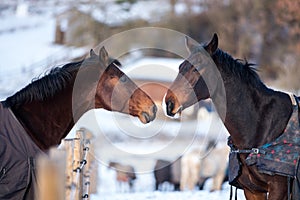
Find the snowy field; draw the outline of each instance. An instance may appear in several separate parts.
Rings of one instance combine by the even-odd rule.
[[[134,192],[128,192],[128,188],[125,186],[121,187],[126,191],[120,192],[120,186],[117,184],[115,171],[106,167],[107,165],[104,159],[99,162],[100,169],[98,174],[99,178],[98,183],[98,193],[91,196],[92,200],[102,199],[105,200],[145,200],[149,199],[154,200],[197,200],[201,199],[210,200],[218,200],[229,199],[230,195],[230,187],[227,181],[223,185],[223,190],[221,191],[210,192],[210,188],[212,184],[212,179],[208,179],[205,184],[204,189],[200,191],[196,188],[195,190],[191,191],[176,192],[171,190],[172,186],[168,185],[168,183],[165,183],[165,187],[169,186],[170,190],[166,191],[154,191],[155,181],[153,173],[150,169],[154,167],[154,160],[151,156],[146,159],[140,159],[132,157],[131,158],[119,159],[124,163],[129,163],[133,165],[137,171],[137,178],[134,184]],[[238,190],[238,200],[245,200],[242,190]],[[135,152],[143,151],[142,146],[136,145]],[[175,152],[177,146],[173,146],[173,148],[170,148],[170,155]],[[142,164],[146,164],[148,167],[151,166],[149,170],[144,168]],[[118,159],[117,155],[112,155],[111,159]],[[105,152],[104,148],[102,151]]]
[[[118,114],[112,114],[107,111],[96,111],[98,118],[98,125],[90,124],[88,127],[93,129],[93,133],[98,133],[94,142],[96,148],[96,157],[99,167],[97,188],[99,193],[91,195],[92,200],[96,199],[115,200],[126,200],[137,199],[142,200],[151,199],[155,200],[192,199],[201,199],[214,200],[229,199],[230,193],[230,187],[228,182],[223,183],[223,191],[210,192],[210,188],[212,184],[212,179],[207,180],[203,191],[196,190],[192,191],[176,192],[172,191],[172,187],[167,182],[164,186],[168,188],[169,185],[169,190],[165,191],[154,191],[155,181],[153,171],[156,159],[163,159],[173,161],[190,149],[204,145],[204,141],[208,130],[212,121],[212,116],[203,121],[197,125],[198,130],[195,131],[196,134],[187,134],[183,137],[184,133],[179,130],[181,126],[193,127],[195,122],[189,122],[187,125],[182,122],[169,122],[161,126],[165,136],[157,135],[151,138],[138,141],[126,138],[128,133],[123,127],[116,123],[115,117],[119,117]],[[137,178],[134,183],[134,192],[128,192],[128,186],[124,185],[120,188],[116,180],[116,174],[114,170],[107,167],[110,161],[116,161],[125,164],[129,164],[133,166],[137,174]],[[227,135],[221,133],[215,137],[218,137],[218,145],[225,145]],[[90,117],[84,116],[77,125],[77,129],[85,124],[91,123]],[[155,130],[156,126],[160,126],[161,122],[156,122],[148,125],[151,130]],[[242,191],[238,190],[238,199],[242,200],[245,199]],[[131,123],[123,115],[125,123]],[[144,130],[143,135],[152,133]],[[187,128],[183,128],[188,132]]]
[[[0,53],[1,57],[0,70],[0,101],[11,95],[25,86],[34,78],[41,76],[51,68],[56,66],[60,66],[72,58],[83,55],[88,50],[80,48],[65,47],[60,45],[56,45],[53,43],[55,30],[55,20],[49,12],[43,15],[23,16],[18,16],[12,15],[1,17],[0,24]]]
[[[145,200],[149,199],[154,200],[207,200],[220,200],[229,199],[230,195],[230,187],[227,182],[223,184],[223,190],[221,191],[209,192],[210,185],[212,184],[212,179],[207,180],[204,190],[200,191],[195,189],[194,191],[175,192],[169,191],[154,191],[154,178],[152,173],[139,174],[135,183],[135,192],[131,193],[127,192],[116,192],[118,186],[115,181],[115,175],[114,171],[106,168],[103,166],[99,175],[105,177],[100,178],[100,182],[98,188],[98,194],[92,195],[91,199],[94,200],[100,199],[103,200]],[[245,199],[242,191],[238,189],[238,199],[243,200]]]
[[[223,191],[209,192],[210,185],[212,184],[210,178],[207,182],[203,191],[180,192],[164,191],[162,192],[154,191],[154,181],[153,170],[155,159],[162,158],[171,160],[182,154],[198,142],[194,134],[187,136],[184,141],[179,137],[182,127],[193,128],[196,135],[205,134],[211,125],[211,120],[203,121],[197,125],[185,124],[179,124],[175,122],[167,123],[157,121],[145,127],[139,127],[136,132],[147,132],[150,128],[157,127],[160,131],[165,133],[167,140],[161,140],[162,135],[156,139],[137,143],[131,143],[127,141],[123,134],[124,130],[120,131],[120,126],[124,128],[124,125],[114,124],[116,120],[123,117],[100,110],[96,112],[99,115],[96,123],[86,115],[74,128],[68,137],[72,137],[75,130],[83,126],[88,127],[95,133],[99,133],[96,140],[97,150],[96,156],[99,162],[99,168],[98,193],[91,197],[92,200],[130,200],[134,199],[141,200],[152,200],[187,199],[191,200],[198,199],[214,200],[223,199],[229,199],[230,189],[228,183],[223,183]],[[55,21],[50,12],[43,15],[26,15],[26,13],[22,13],[18,16],[12,15],[6,16],[2,16],[0,22],[0,53],[1,57],[0,70],[0,100],[4,100],[7,96],[11,95],[25,86],[34,78],[41,76],[53,66],[60,66],[71,58],[87,53],[87,49],[78,49],[56,45],[53,44],[54,35]],[[133,164],[137,172],[137,178],[134,185],[134,192],[118,192],[118,187],[115,180],[115,172],[107,167],[107,163],[111,160],[117,160],[126,163]],[[128,73],[138,77],[137,70],[131,70],[137,65],[167,65],[163,63],[168,63],[177,67],[181,60],[175,60],[171,61],[162,59],[149,58],[139,62],[131,63],[131,68],[128,68]],[[115,141],[105,134],[113,131],[122,134],[115,136],[122,141]],[[176,70],[166,66],[165,71],[169,75],[171,71],[173,78],[176,74]],[[238,199],[242,200],[244,199],[242,191],[238,191]],[[226,133],[218,138],[225,143]],[[137,123],[134,119],[130,118],[133,123]]]

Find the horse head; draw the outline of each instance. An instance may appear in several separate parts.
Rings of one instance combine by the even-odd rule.
[[[93,84],[84,84],[87,85],[92,85],[93,89],[92,92],[87,92],[86,96],[91,100],[85,102],[93,102],[95,108],[102,108],[111,111],[116,111],[138,117],[142,123],[147,123],[152,121],[155,119],[157,108],[152,99],[142,90],[124,73],[119,68],[121,65],[118,60],[110,58],[105,48],[103,46],[100,50],[98,56],[92,49],[90,52],[90,58],[86,59],[83,65],[90,65],[82,68],[81,77],[77,75],[77,79],[84,81],[79,81],[78,87],[83,89],[78,89],[77,96],[82,96],[82,92],[84,93],[85,88],[80,84],[83,82],[88,82],[92,80]]]
[[[190,54],[189,57],[180,64],[178,74],[176,78],[168,90],[165,96],[164,101],[166,105],[166,111],[167,115],[173,117],[181,113],[181,111],[203,99],[209,98],[216,87],[213,82],[215,78],[214,75],[214,69],[210,66],[214,64],[211,57],[218,48],[218,38],[216,34],[215,34],[210,42],[206,45],[201,46],[194,43],[187,36],[185,39],[187,49]]]

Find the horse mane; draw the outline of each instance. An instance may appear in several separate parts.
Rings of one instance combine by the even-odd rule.
[[[50,70],[50,72],[41,78],[34,78],[31,83],[13,95],[9,97],[3,102],[2,102],[4,107],[17,107],[25,103],[28,103],[34,101],[42,101],[47,98],[52,97],[58,92],[62,90],[66,87],[68,82],[72,79],[72,71],[78,69],[84,61],[81,61],[68,63],[62,67],[55,67]]]
[[[24,104],[24,103],[28,103],[34,101],[42,101],[48,98],[53,97],[56,93],[65,89],[70,80],[72,79],[74,71],[78,71],[82,65],[94,65],[99,62],[98,57],[90,57],[81,61],[73,62],[66,64],[62,67],[55,67],[50,70],[50,72],[41,78],[34,78],[30,84],[26,86],[22,89],[6,99],[5,101],[1,102],[4,107],[17,107]],[[117,59],[109,58],[109,63],[115,63],[119,67],[121,67],[121,63]]]
[[[258,74],[257,73],[257,69],[253,67],[256,64],[250,63],[247,60],[235,59],[230,55],[222,50],[218,49],[212,57],[216,58],[217,62],[221,64],[222,62],[222,69],[228,73],[230,73],[234,75],[240,79],[243,82],[247,84],[252,86],[257,87],[265,86],[262,82]]]

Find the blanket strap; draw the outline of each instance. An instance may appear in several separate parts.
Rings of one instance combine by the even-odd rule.
[[[291,182],[291,177],[288,176],[287,178],[288,190],[288,200],[291,200],[291,184],[290,186]]]
[[[231,184],[230,189],[230,196],[229,200],[232,200],[233,194],[233,187]],[[237,200],[237,189],[239,188],[235,187],[235,199],[233,200]]]
[[[250,154],[250,153],[254,154],[258,154],[260,153],[264,154],[267,153],[263,150],[258,148],[246,149],[235,149],[231,148],[230,152],[234,153],[245,154]]]

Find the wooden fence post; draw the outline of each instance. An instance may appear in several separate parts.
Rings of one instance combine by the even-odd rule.
[[[80,199],[88,200],[90,196],[89,195],[96,192],[97,184],[96,185],[97,177],[97,172],[93,171],[97,165],[94,158],[93,146],[91,142],[93,135],[85,129],[82,128],[76,132],[76,138],[72,139],[64,139],[62,142],[61,149],[57,149],[49,151],[49,156],[44,156],[39,159],[38,164],[39,165],[38,174],[40,174],[38,182],[41,189],[38,193],[37,199],[50,200],[82,200]]]
[[[84,158],[85,166],[83,169],[83,199],[88,200],[90,196],[90,176],[91,158],[91,147],[90,147],[93,136],[90,132],[83,128],[80,128],[83,140],[83,144]]]
[[[38,189],[36,199],[37,200],[43,199],[44,200],[65,200],[65,195],[64,191],[65,189],[65,180],[60,177],[64,177],[65,161],[65,155],[64,151],[56,149],[50,149],[50,156],[44,155],[40,156],[37,161],[37,183],[38,183],[37,187]]]
[[[95,150],[94,145],[92,141],[94,138],[93,134],[91,132],[84,128],[79,129],[83,132],[84,137],[84,143],[88,148],[87,161],[87,165],[84,169],[84,178],[85,176],[84,184],[83,188],[88,189],[88,194],[95,194],[97,193],[97,189],[98,171],[98,164],[96,159],[95,158]]]
[[[66,151],[66,155],[65,162],[66,160],[65,175],[65,199],[67,200],[71,200],[71,196],[73,188],[75,187],[73,184],[73,168],[74,154],[73,150],[74,144],[73,139],[64,139],[62,142],[63,149]]]
[[[90,162],[91,164],[89,168],[90,174],[93,176],[90,176],[90,194],[95,194],[97,193],[97,189],[98,173],[98,163],[95,157],[95,152],[94,145],[95,144],[91,143],[90,148]]]
[[[82,198],[82,174],[80,166],[81,166],[82,156],[82,150],[81,141],[77,134],[76,133],[76,138],[74,138],[74,144],[73,151],[74,155],[73,162],[73,170],[72,175],[73,185],[75,186],[75,190],[72,191],[72,194],[71,199],[78,200]]]

